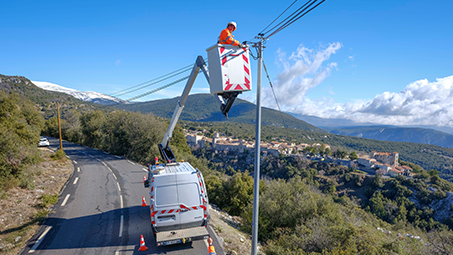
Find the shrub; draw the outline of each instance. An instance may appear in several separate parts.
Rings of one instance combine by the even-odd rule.
[[[41,198],[42,198],[43,202],[39,205],[43,208],[47,208],[50,205],[56,204],[58,201],[58,194],[54,195],[51,195],[43,194]]]
[[[58,150],[54,153],[51,155],[49,156],[54,160],[60,160],[67,157],[66,156],[66,155],[64,151],[60,149]]]

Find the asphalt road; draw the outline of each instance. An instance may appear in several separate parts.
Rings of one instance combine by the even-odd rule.
[[[100,151],[71,143],[63,142],[64,151],[73,162],[75,171],[63,189],[55,206],[34,236],[20,254],[149,254],[200,255],[207,254],[207,243],[203,240],[185,244],[172,245],[163,247],[157,247],[151,230],[149,206],[142,207],[142,195],[149,203],[149,189],[143,187],[143,176],[147,174],[147,169],[143,166],[120,157]],[[208,228],[218,254],[224,254],[220,248],[212,229]],[[143,236],[148,250],[144,252],[139,252],[141,234]],[[59,145],[58,139],[49,138],[51,148],[56,149]]]

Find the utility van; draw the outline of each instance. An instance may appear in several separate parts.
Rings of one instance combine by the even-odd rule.
[[[208,198],[202,173],[186,162],[159,164],[149,166],[149,179],[145,181],[145,187],[150,187],[150,203],[151,225],[158,246],[190,242],[194,240],[205,239],[209,237],[207,229],[208,222],[210,217],[209,213]]]

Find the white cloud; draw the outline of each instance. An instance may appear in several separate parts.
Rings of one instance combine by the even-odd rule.
[[[309,89],[315,87],[321,83],[325,78],[329,76],[332,69],[337,69],[337,64],[333,62],[323,66],[323,63],[329,59],[331,55],[336,53],[342,46],[338,41],[316,50],[307,48],[301,44],[295,53],[294,51],[288,58],[286,53],[278,49],[277,54],[278,63],[285,69],[281,73],[277,75],[277,79],[273,83],[276,96],[281,107],[286,111],[296,112],[300,111],[299,107],[306,102],[305,95]],[[275,100],[270,87],[264,87],[263,92],[262,101],[264,106],[276,108]]]
[[[384,92],[375,96],[373,100],[364,101],[364,100],[342,104],[337,104],[331,99],[322,98],[315,100],[304,100],[303,103],[296,107],[294,112],[326,118],[344,118],[353,120],[357,122],[369,122],[381,124],[398,125],[427,125],[448,126],[453,127],[453,76],[443,78],[439,78],[432,82],[430,82],[426,79],[419,80],[407,85],[405,89],[399,92]]]

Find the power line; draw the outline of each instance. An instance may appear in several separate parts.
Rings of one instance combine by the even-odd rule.
[[[297,15],[297,11],[298,12],[313,0],[308,0],[307,2],[291,14],[288,16],[282,21],[270,29],[263,33],[263,35],[270,33],[272,31],[278,27],[287,20],[291,18],[292,16]],[[318,0],[314,0],[315,2]]]
[[[268,73],[266,66],[264,62],[264,59],[262,59],[264,69],[266,73],[267,77],[269,81],[270,86],[272,90],[274,97],[275,100],[281,117],[283,124],[284,127],[287,132],[287,125],[285,123],[282,112],[277,99],[273,86]],[[288,133],[286,132],[287,137],[289,137]]]
[[[161,76],[150,80],[136,85],[132,86],[128,88],[123,89],[119,91],[114,92],[111,94],[112,96],[123,92],[134,88],[148,83],[167,76],[184,69],[186,69],[191,66],[193,66],[193,64],[189,65],[174,71]]]
[[[268,38],[274,35],[282,30],[292,24],[299,19],[304,16],[311,11],[317,7],[324,2],[326,1],[324,0],[323,0],[316,5],[304,13],[293,20],[291,21],[289,21],[275,31],[266,38]],[[314,2],[312,3],[304,9],[304,10],[310,7]],[[300,14],[302,12],[301,10]],[[298,14],[299,16],[299,13]]]
[[[188,79],[190,76],[191,75],[187,76],[186,76],[173,82],[169,83],[165,85],[150,91],[139,95],[128,99],[125,101],[130,101],[152,94],[169,87]],[[199,74],[201,71],[200,69]]]
[[[182,71],[170,76],[157,81],[149,84],[147,84],[143,86],[130,90],[116,95],[117,97],[120,96],[128,94],[144,88],[154,85],[158,83],[169,79],[186,72],[192,69],[192,67],[188,67],[190,68],[185,69]],[[172,73],[174,73],[173,71]],[[153,80],[155,80],[154,78]]]
[[[288,7],[273,21],[258,34],[263,34],[263,30],[264,31],[270,26],[279,18],[293,5],[295,4],[293,3],[295,3],[299,0],[296,0]]]

